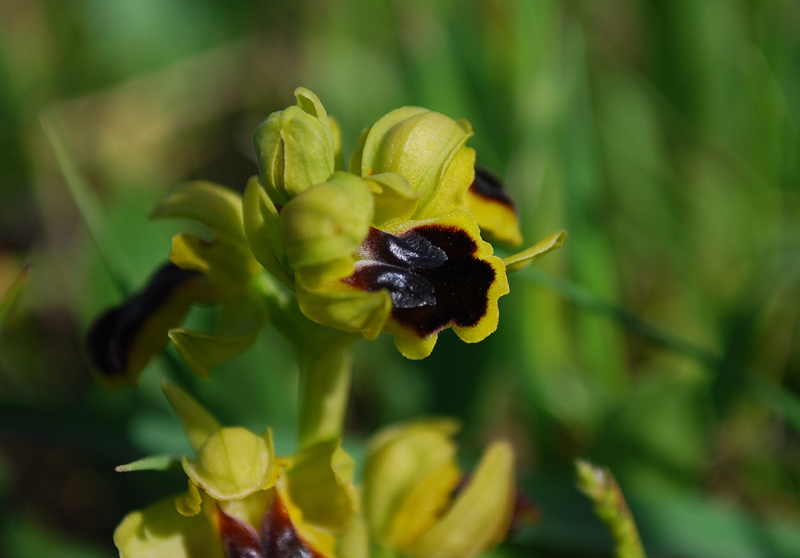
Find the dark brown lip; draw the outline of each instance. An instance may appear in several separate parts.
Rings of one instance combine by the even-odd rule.
[[[365,291],[389,290],[393,302],[392,317],[424,339],[452,324],[462,327],[475,326],[486,313],[488,306],[488,292],[496,277],[495,271],[489,263],[476,257],[478,246],[466,231],[452,226],[427,225],[414,228],[400,235],[395,235],[373,228],[360,249],[362,259],[354,274],[343,281]]]

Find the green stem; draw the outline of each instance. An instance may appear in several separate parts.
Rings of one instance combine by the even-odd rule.
[[[264,297],[271,324],[294,347],[300,371],[298,441],[301,449],[323,441],[341,437],[349,399],[352,371],[350,344],[361,336],[316,324],[303,315],[293,294],[268,276],[262,276],[253,285]]]
[[[645,554],[636,525],[619,487],[614,477],[608,469],[595,466],[583,460],[577,460],[576,464],[578,483],[578,488],[594,502],[595,513],[605,525],[614,540],[615,554],[616,558],[645,558]]]
[[[304,352],[299,358],[301,375],[298,442],[301,449],[308,447],[316,443],[341,437],[349,399],[352,371],[352,360],[349,343],[323,347],[318,350]]]

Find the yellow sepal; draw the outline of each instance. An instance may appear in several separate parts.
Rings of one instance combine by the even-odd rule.
[[[528,266],[534,261],[540,257],[562,246],[566,240],[567,234],[567,230],[561,230],[541,240],[534,245],[518,253],[503,259],[508,272],[513,273],[521,270]]]

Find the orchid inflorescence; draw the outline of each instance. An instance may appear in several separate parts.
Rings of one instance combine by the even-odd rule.
[[[175,385],[163,384],[164,393],[182,423],[195,457],[147,458],[119,470],[181,468],[188,478],[188,492],[127,516],[114,534],[121,557],[285,557],[363,558],[375,554],[435,558],[472,558],[504,540],[519,511],[512,447],[504,441],[492,443],[470,476],[459,470],[453,437],[459,426],[449,419],[418,420],[384,429],[370,440],[360,490],[354,486],[354,461],[340,446],[351,375],[350,345],[355,339],[391,334],[400,353],[411,360],[428,357],[446,327],[467,343],[479,342],[496,330],[499,318],[498,299],[509,292],[507,275],[563,244],[566,234],[561,230],[518,254],[500,259],[485,238],[517,247],[523,242],[513,201],[496,176],[475,165],[475,150],[465,145],[473,133],[470,124],[417,106],[393,110],[364,131],[345,171],[338,125],[311,91],[296,89],[297,104],[270,115],[256,130],[253,139],[260,172],[247,183],[243,196],[223,186],[197,180],[179,187],[156,206],[151,217],[192,219],[211,231],[209,238],[184,233],[174,237],[169,263],[160,268],[142,290],[97,318],[86,336],[87,352],[98,376],[110,386],[135,385],[147,362],[171,342],[187,365],[201,378],[249,347],[266,324],[271,324],[293,347],[302,376],[298,448],[294,456],[276,457],[270,430],[260,436],[243,428],[222,426],[208,410]],[[194,304],[219,304],[221,309],[216,335],[179,327]]]

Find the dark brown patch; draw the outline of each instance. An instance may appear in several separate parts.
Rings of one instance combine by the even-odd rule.
[[[423,339],[452,324],[463,327],[475,326],[486,313],[488,305],[488,291],[495,279],[495,272],[489,263],[475,257],[478,245],[463,229],[428,224],[397,236],[373,228],[360,249],[361,260],[352,276],[344,281],[367,292],[388,289],[393,301],[392,318],[414,330]]]
[[[490,202],[498,203],[504,205],[516,213],[517,211],[515,202],[503,185],[500,179],[495,175],[483,167],[475,166],[475,180],[470,186],[469,190],[474,194]]]
[[[219,527],[225,558],[323,558],[322,554],[311,548],[300,538],[291,520],[288,510],[276,491],[268,509],[263,516],[259,532],[255,531],[251,526],[228,515],[218,508]]]
[[[288,510],[280,497],[276,492],[269,509],[265,514],[263,518],[260,531],[262,556],[266,558],[323,558],[321,554],[308,546],[300,537],[291,521]]]
[[[154,274],[143,290],[127,298],[121,305],[111,308],[98,317],[90,327],[85,336],[85,346],[88,357],[94,367],[101,373],[110,377],[122,376],[126,373],[130,348],[136,336],[150,317],[167,303],[175,290],[188,281],[201,276],[200,272],[181,269],[172,263],[167,263]]]
[[[262,547],[259,535],[251,526],[230,516],[217,507],[220,536],[226,558],[266,558],[262,551]]]

